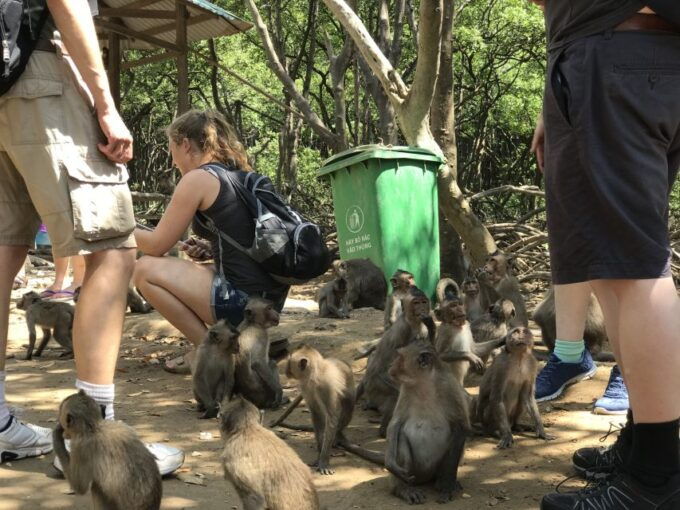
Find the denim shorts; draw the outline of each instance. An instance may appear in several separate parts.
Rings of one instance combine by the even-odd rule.
[[[211,306],[213,318],[215,322],[223,319],[229,321],[232,325],[237,326],[241,323],[244,317],[244,311],[248,301],[249,294],[236,288],[232,283],[227,280],[223,280],[220,274],[215,274],[212,285],[211,298]],[[274,308],[280,313],[287,297],[287,290],[282,293],[276,293],[266,292],[251,294],[272,301]]]

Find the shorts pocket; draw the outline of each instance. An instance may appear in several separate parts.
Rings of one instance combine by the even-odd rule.
[[[68,186],[72,209],[75,238],[87,241],[96,241],[125,236],[134,231],[135,223],[131,194],[127,185],[128,175],[125,166],[99,160],[71,159],[60,163],[68,177]]]
[[[1,98],[5,101],[7,118],[12,119],[11,130],[11,141],[15,145],[46,144],[56,140],[64,127],[62,102],[63,88],[63,83],[55,80],[40,78],[27,78],[23,77]]]

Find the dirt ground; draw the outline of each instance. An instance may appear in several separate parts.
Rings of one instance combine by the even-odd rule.
[[[154,312],[148,315],[127,315],[116,378],[116,417],[133,426],[145,441],[166,442],[185,450],[186,460],[182,470],[164,481],[163,510],[241,508],[234,490],[223,478],[219,458],[221,441],[215,421],[199,420],[193,408],[190,377],[168,374],[160,366],[164,358],[184,351],[186,343],[175,329]],[[607,382],[611,364],[601,364],[594,379],[571,387],[563,398],[540,407],[547,430],[558,438],[548,443],[527,435],[518,437],[512,449],[500,451],[495,448],[496,440],[491,438],[473,438],[468,442],[459,477],[464,489],[448,506],[459,509],[497,508],[511,510],[538,509],[542,496],[571,473],[570,456],[577,447],[600,444],[598,440],[619,417],[595,416],[590,411],[593,401],[600,396]],[[11,310],[7,370],[7,395],[9,404],[18,408],[24,420],[53,428],[59,402],[72,392],[75,375],[73,360],[59,360],[59,346],[52,342],[41,358],[23,362],[27,334],[22,311]],[[313,345],[326,355],[350,361],[359,345],[380,335],[383,312],[366,309],[354,311],[350,320],[318,319],[313,298],[318,282],[294,289],[284,310],[280,326],[271,331],[272,337],[287,337],[293,345],[303,342]],[[89,497],[71,495],[66,481],[58,477],[52,465],[53,454],[0,465],[0,510],[89,508]],[[386,471],[353,456],[337,451],[332,458],[335,476],[313,475],[323,507],[337,509],[399,509],[409,506],[390,495],[390,480]],[[378,436],[378,425],[370,422],[377,415],[358,406],[348,432],[349,439],[368,448],[384,451],[385,443]],[[315,458],[313,434],[280,430],[280,434],[307,463]],[[28,288],[41,289],[50,282],[50,270],[33,270]],[[310,423],[308,411],[301,405],[289,420],[294,423]],[[362,376],[365,364],[364,360],[352,364],[358,380]],[[434,500],[435,493],[430,490],[425,508],[442,508]],[[267,422],[278,415],[279,411],[267,413]],[[285,393],[292,398],[297,394],[290,386]],[[14,301],[26,290],[22,289],[13,293]],[[470,384],[470,392],[476,392],[476,384]]]

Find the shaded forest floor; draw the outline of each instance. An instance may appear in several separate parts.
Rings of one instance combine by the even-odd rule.
[[[144,441],[166,442],[185,449],[186,460],[182,470],[164,481],[163,510],[241,508],[234,490],[223,478],[219,458],[221,441],[215,421],[199,420],[193,408],[190,376],[171,375],[161,369],[162,359],[184,351],[185,345],[178,332],[155,312],[148,315],[128,315],[117,370],[116,416],[136,428]],[[594,416],[590,411],[593,401],[600,396],[607,382],[611,364],[601,364],[594,379],[571,387],[563,398],[540,406],[544,422],[557,440],[545,442],[528,435],[518,437],[513,449],[498,451],[493,438],[473,438],[468,442],[459,478],[464,489],[449,506],[459,509],[475,509],[489,507],[512,510],[538,509],[542,496],[572,472],[570,466],[571,453],[578,447],[602,444],[597,441],[619,417]],[[11,312],[7,391],[9,404],[21,408],[24,420],[54,428],[59,401],[73,392],[74,361],[59,359],[57,346],[51,342],[40,360],[22,361],[27,335],[22,311]],[[359,345],[380,335],[383,312],[366,309],[354,311],[350,320],[318,319],[313,301],[318,282],[294,289],[284,310],[280,326],[271,331],[271,337],[287,337],[293,345],[303,342],[313,345],[325,355],[350,361]],[[351,455],[336,451],[331,462],[337,473],[333,476],[313,475],[323,507],[339,510],[359,509],[408,508],[407,504],[391,496],[388,472]],[[0,465],[0,510],[90,508],[89,497],[71,495],[66,480],[56,477],[50,455]],[[358,406],[347,433],[351,440],[368,448],[384,451],[384,441],[378,437],[378,425],[370,422],[377,415]],[[280,434],[306,462],[313,461],[315,454],[313,434],[280,429]],[[39,289],[50,283],[50,271],[38,271],[31,275],[30,287]],[[301,405],[288,420],[293,423],[310,423],[310,416]],[[365,360],[352,363],[357,380],[363,375]],[[430,490],[425,508],[442,508],[434,501],[435,493]],[[270,422],[278,412],[267,412],[265,420]],[[297,393],[293,387],[285,390],[292,399]],[[470,383],[470,391],[475,392],[477,379]],[[26,290],[13,292],[14,301]]]

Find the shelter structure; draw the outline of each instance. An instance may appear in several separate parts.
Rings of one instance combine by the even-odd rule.
[[[121,70],[170,59],[176,60],[177,68],[178,98],[178,113],[182,113],[190,108],[189,99],[189,78],[188,59],[189,43],[202,40],[236,34],[250,29],[252,24],[205,0],[99,0],[99,12],[95,19],[95,24],[103,47],[107,49],[107,68],[112,94],[117,104],[120,100],[120,76]],[[128,49],[157,50],[151,54],[132,61],[122,62],[122,52]]]

